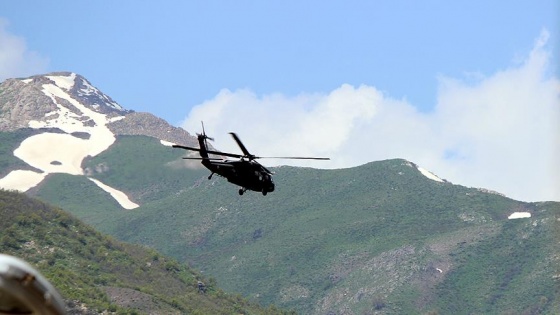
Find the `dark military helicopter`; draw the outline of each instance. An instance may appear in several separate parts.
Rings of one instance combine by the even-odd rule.
[[[241,195],[248,190],[260,192],[265,196],[269,192],[273,192],[275,188],[274,182],[272,178],[273,173],[255,160],[263,158],[296,159],[330,160],[328,158],[306,157],[261,157],[253,155],[249,152],[235,133],[231,132],[230,134],[239,146],[244,155],[238,154],[209,150],[206,140],[214,140],[205,134],[204,125],[202,125],[203,133],[197,135],[200,148],[196,148],[179,145],[174,145],[171,147],[200,152],[200,158],[192,157],[185,157],[182,159],[188,159],[201,160],[202,164],[212,172],[207,178],[212,179],[213,174],[217,174],[225,178],[232,183],[240,186],[239,193]],[[240,160],[226,160],[222,158],[218,158],[210,157],[209,154],[225,157],[230,157],[237,158]]]

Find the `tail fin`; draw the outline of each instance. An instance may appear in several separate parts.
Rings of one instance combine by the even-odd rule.
[[[201,120],[203,132],[202,134],[197,134],[200,150],[200,155],[202,158],[206,158],[210,157],[208,155],[207,149],[208,151],[207,139],[212,140],[214,140],[205,134],[204,125],[202,121]]]

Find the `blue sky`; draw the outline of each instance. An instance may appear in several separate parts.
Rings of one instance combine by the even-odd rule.
[[[0,4],[0,80],[55,71],[71,71],[85,76],[91,83],[127,109],[150,112],[193,133],[199,131],[199,120],[205,120],[220,149],[237,150],[226,133],[236,130],[249,147],[259,155],[314,154],[336,157],[328,168],[353,166],[373,160],[400,157],[416,162],[455,183],[493,189],[523,200],[559,199],[560,184],[551,174],[558,171],[547,158],[534,157],[544,154],[560,158],[555,122],[519,123],[519,117],[557,117],[560,13],[559,1],[539,1],[130,1],[5,1]],[[537,181],[544,176],[548,179],[530,195],[524,186],[510,184],[516,181]],[[539,155],[526,153],[510,162],[512,155],[534,151],[534,142],[525,138],[546,138]],[[546,165],[534,174],[519,165],[524,158]],[[503,105],[505,95],[521,94],[520,83],[534,88]],[[546,95],[539,106],[528,106],[530,99],[517,105],[516,101]],[[534,131],[517,135],[518,129]],[[473,121],[458,121],[472,116]],[[480,119],[489,125],[478,126]]]

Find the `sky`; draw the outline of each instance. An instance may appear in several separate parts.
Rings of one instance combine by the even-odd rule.
[[[71,71],[86,77],[92,84],[127,109],[151,113],[194,134],[201,131],[200,121],[205,121],[206,133],[215,138],[214,147],[224,151],[240,152],[227,132],[235,131],[252,154],[263,156],[329,156],[332,161],[261,160],[267,166],[284,164],[323,168],[345,168],[383,159],[402,158],[411,161],[456,184],[493,190],[522,201],[560,200],[560,99],[559,58],[560,2],[554,0],[532,1],[368,1],[364,0],[330,1],[170,1],[101,1],[46,0],[42,1],[4,1],[0,3],[0,80],[59,71]]]

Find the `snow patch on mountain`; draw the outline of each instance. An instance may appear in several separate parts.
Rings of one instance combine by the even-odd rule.
[[[407,161],[406,161],[401,165],[405,165],[414,168],[416,168],[421,174],[430,179],[439,182],[446,182],[446,181],[438,177],[438,176],[431,172],[411,162]]]
[[[106,120],[110,123],[111,123],[121,120],[125,118],[125,116],[118,116],[110,118],[109,118]]]
[[[34,171],[26,170],[14,170],[4,177],[0,179],[0,187],[6,189],[10,189],[20,191],[26,191],[33,187],[37,186],[39,183],[43,181],[47,174],[48,173],[39,173]]]
[[[76,75],[75,73],[72,73],[68,76],[45,76],[49,79],[55,82],[55,85],[60,88],[63,88],[67,90],[71,90],[75,83]]]
[[[168,141],[162,140],[160,140],[160,143],[165,146],[170,147],[171,147],[176,144]]]
[[[54,114],[49,113],[46,118],[53,118],[42,121],[29,121],[29,127],[34,128],[58,128],[67,133],[78,132],[86,132],[92,136],[88,139],[80,139],[68,134],[44,133],[33,136],[25,140],[18,150],[32,153],[37,151],[29,145],[25,145],[28,140],[35,138],[45,138],[39,140],[44,140],[49,143],[50,151],[54,151],[61,155],[68,154],[73,155],[71,161],[79,160],[79,164],[74,166],[81,170],[77,174],[83,174],[80,166],[81,162],[87,155],[94,156],[104,151],[115,141],[115,137],[106,125],[109,121],[105,115],[94,111],[81,104],[62,91],[57,85],[49,84],[43,85],[43,93],[52,99],[59,110]],[[75,113],[60,103],[60,99],[68,101],[76,109],[82,113],[79,114]],[[42,153],[40,159],[32,155],[26,155],[27,159],[32,160],[42,160]],[[43,169],[38,166],[32,165],[40,169]],[[35,139],[35,143],[41,142]]]
[[[68,75],[46,77],[53,83],[42,84],[42,93],[51,99],[56,106],[56,110],[46,113],[43,120],[30,120],[28,126],[35,129],[44,128],[61,129],[65,133],[47,132],[34,135],[24,140],[14,152],[14,155],[34,167],[42,171],[42,173],[32,171],[14,170],[0,180],[0,187],[22,191],[26,191],[38,185],[50,173],[65,173],[75,175],[85,175],[81,165],[86,156],[95,156],[104,151],[112,145],[116,138],[112,131],[108,128],[106,124],[125,118],[120,116],[110,118],[89,108],[70,96],[68,92],[75,86],[77,75],[72,73]],[[111,194],[125,209],[132,209],[139,206],[130,201],[125,194],[98,181],[93,181],[100,187]],[[79,86],[87,86],[82,92],[87,93],[99,92],[83,79]],[[122,109],[119,104],[107,104],[118,109]],[[76,133],[89,135],[87,137],[77,137]],[[108,99],[105,95],[102,99]]]
[[[443,180],[436,175],[429,171],[421,167],[417,166],[417,168],[423,175],[432,180],[439,182],[444,182],[444,180]]]
[[[131,201],[130,200],[127,195],[122,192],[102,183],[98,180],[88,177],[89,180],[93,182],[99,187],[110,194],[122,207],[128,210],[134,209],[139,207],[139,205]]]
[[[78,89],[75,91],[78,96],[82,98],[87,98],[94,96],[96,96],[100,98],[95,102],[91,105],[96,109],[97,109],[102,105],[96,102],[101,101],[103,105],[108,106],[119,111],[125,111],[125,109],[117,103],[115,102],[89,83],[86,79],[82,78],[81,77],[81,81],[77,85]]]
[[[507,218],[510,219],[516,219],[525,218],[529,218],[531,217],[531,213],[527,212],[514,212]]]
[[[14,155],[32,166],[46,173],[65,173],[73,175],[83,175],[83,171],[81,167],[82,160],[89,154],[88,144],[92,141],[77,138],[71,135],[66,134],[48,133],[42,133],[30,137],[24,140],[14,152]],[[59,163],[51,163],[56,160]]]

